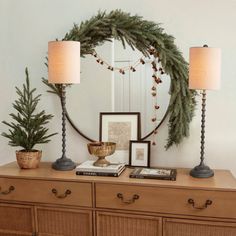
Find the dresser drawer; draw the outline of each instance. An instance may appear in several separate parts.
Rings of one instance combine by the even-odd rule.
[[[98,183],[96,186],[96,207],[101,208],[109,208],[126,210],[147,211],[154,212],[178,214],[202,216],[232,218],[236,218],[236,192],[211,191],[182,189],[175,188],[153,187],[113,184],[106,184]]]
[[[163,236],[190,236],[188,235],[195,236],[200,236],[198,235],[207,236],[235,236],[236,234],[236,223],[228,222],[207,221],[197,220],[178,219],[170,218],[164,218],[163,221]]]
[[[4,178],[0,178],[0,199],[5,200],[10,200],[32,202],[47,203],[69,205],[90,207],[92,206],[92,185],[89,183],[85,183],[54,181],[32,180],[28,179],[26,180],[22,179]]]

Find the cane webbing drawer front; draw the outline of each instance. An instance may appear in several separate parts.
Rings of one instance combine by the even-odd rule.
[[[50,235],[77,236],[75,235],[82,236],[92,236],[92,211],[84,210],[74,210],[51,208],[45,208],[37,208],[37,212],[38,228],[39,235]]]
[[[216,217],[214,216],[229,218],[236,218],[236,192],[208,191],[171,188],[150,187],[142,186],[125,185],[115,184],[106,184],[96,184],[96,207],[103,208],[110,208],[126,210],[133,210],[166,213],[179,214]],[[212,201],[212,204],[205,207],[206,200]],[[194,200],[194,205],[187,202],[190,199]],[[195,209],[197,208],[204,208],[202,209]]]
[[[19,233],[15,232],[15,233],[7,231],[4,231],[0,230],[0,236],[31,236],[34,234],[30,233]]]
[[[31,235],[34,230],[33,221],[34,217],[33,216],[33,210],[31,207],[19,205],[9,204],[0,204],[0,236],[7,235]]]
[[[165,218],[167,219],[163,219],[163,236],[235,236],[236,234],[236,223],[215,222],[209,221],[186,220],[172,219]]]
[[[97,212],[96,218],[97,222],[97,236],[153,236],[161,236],[162,228],[162,223],[161,218],[157,217],[145,216],[135,214],[125,214],[115,213],[101,212]]]
[[[83,206],[88,207],[92,206],[92,187],[90,183],[67,182],[59,181],[45,181],[41,180],[21,179],[1,178],[0,181],[1,190],[8,194],[0,194],[0,199],[7,200],[23,201],[32,202],[37,202],[68,205]]]

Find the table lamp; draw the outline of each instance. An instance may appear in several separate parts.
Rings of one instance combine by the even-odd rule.
[[[76,166],[74,162],[70,159],[66,157],[66,84],[75,84],[80,83],[80,43],[76,41],[52,41],[48,43],[48,79],[49,83],[57,84],[61,84],[61,94],[62,116],[62,154],[61,158],[57,159],[52,165],[53,169],[65,171],[74,169]]]
[[[190,171],[190,176],[198,178],[206,178],[214,176],[214,171],[204,164],[204,158],[205,150],[204,152],[205,136],[205,123],[206,101],[206,90],[215,90],[219,89],[220,85],[221,67],[221,50],[218,48],[211,48],[206,45],[202,47],[194,47],[190,48],[189,67],[189,88],[196,90],[202,90],[201,95],[202,93],[202,98],[201,131],[201,145],[200,158],[201,160],[199,165],[194,168]]]

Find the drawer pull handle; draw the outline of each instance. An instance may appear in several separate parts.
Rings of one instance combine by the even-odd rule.
[[[69,190],[67,189],[64,194],[58,194],[58,191],[54,188],[53,187],[52,192],[56,197],[61,199],[65,198],[69,195],[71,194],[71,190]]]
[[[195,201],[192,199],[188,199],[188,204],[189,202],[190,206],[191,204],[194,209],[200,209],[198,210],[205,209],[210,205],[212,205],[213,201],[212,203],[212,200],[208,200],[210,199],[206,200],[206,201],[204,205],[203,206],[199,206],[199,207],[195,205]]]
[[[10,186],[8,190],[0,192],[0,194],[4,195],[8,195],[9,194],[16,189],[15,188],[14,186]]]
[[[135,201],[139,199],[139,195],[135,194],[133,196],[131,199],[125,200],[122,193],[118,193],[117,196],[120,200],[121,199],[122,202],[126,204],[130,204],[135,202]]]

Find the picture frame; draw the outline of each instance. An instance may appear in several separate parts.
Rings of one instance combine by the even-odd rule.
[[[129,164],[129,140],[139,140],[141,135],[140,112],[100,112],[99,133],[99,140],[105,142],[116,142],[116,149],[115,153],[107,158],[110,162],[117,163],[122,163]]]
[[[129,165],[132,167],[145,167],[149,168],[150,166],[150,156],[151,142],[149,141],[142,141],[130,140],[129,157]]]

